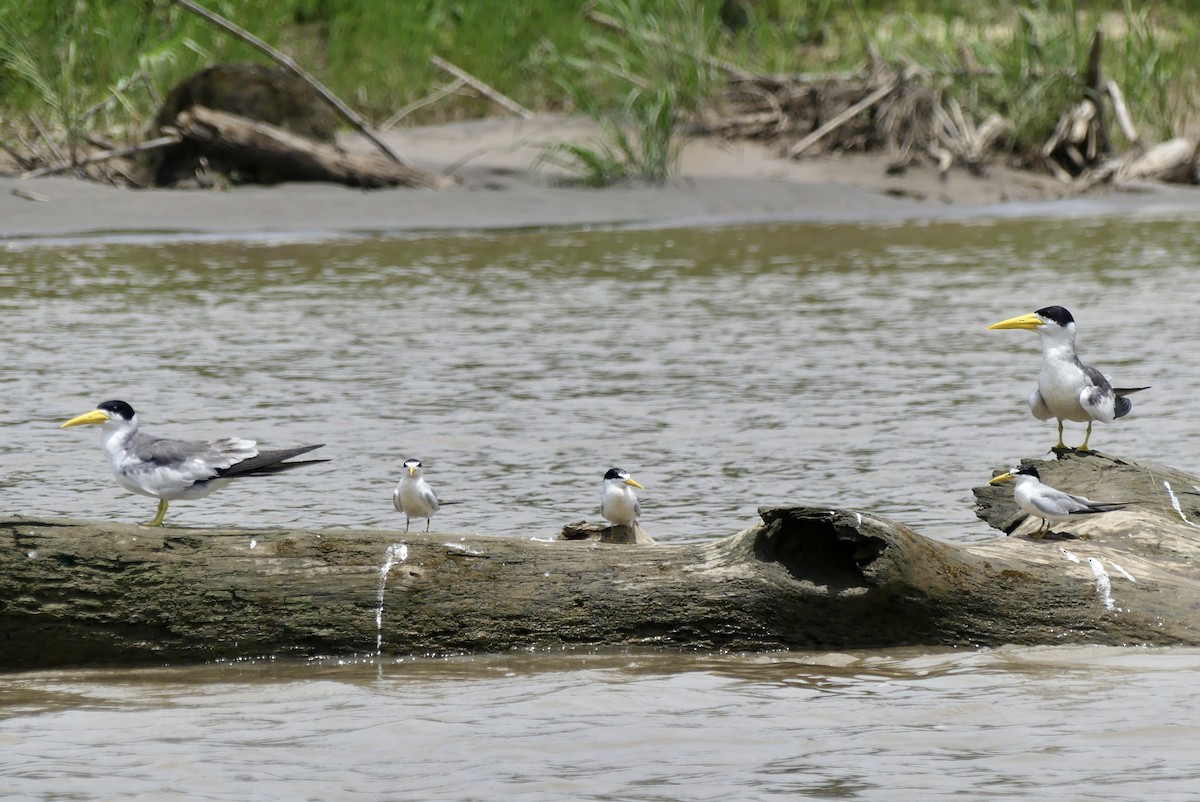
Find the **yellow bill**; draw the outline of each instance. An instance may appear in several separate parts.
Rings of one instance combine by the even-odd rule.
[[[989,326],[989,330],[994,329],[1015,329],[1036,330],[1044,324],[1043,320],[1033,313],[1027,314],[1001,321]]]
[[[60,425],[60,428],[68,428],[77,426],[102,424],[109,420],[109,415],[105,412],[97,409],[76,417]]]

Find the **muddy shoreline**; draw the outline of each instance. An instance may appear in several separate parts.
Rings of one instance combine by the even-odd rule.
[[[1102,187],[1080,197],[1052,177],[996,167],[981,179],[955,169],[944,182],[930,165],[889,176],[886,155],[848,156],[795,162],[778,158],[775,148],[765,144],[698,139],[685,147],[680,176],[662,187],[631,185],[596,190],[562,185],[555,173],[534,166],[547,143],[590,136],[587,122],[550,116],[530,121],[485,120],[389,133],[391,144],[415,165],[457,176],[460,185],[443,191],[400,189],[362,191],[329,184],[292,183],[271,187],[241,187],[225,190],[138,190],[117,188],[64,177],[29,179],[0,176],[0,241],[110,234],[184,233],[204,236],[390,234],[430,231],[596,226],[698,226],[761,222],[852,222],[1029,217],[1128,215],[1173,216],[1200,213],[1200,188],[1152,184]],[[347,135],[341,142],[348,149],[369,147],[365,142]]]

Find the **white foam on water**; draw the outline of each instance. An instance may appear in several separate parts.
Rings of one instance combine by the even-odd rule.
[[[1060,550],[1064,557],[1070,561],[1075,563],[1079,563],[1081,562],[1079,558],[1071,552],[1064,548],[1060,546]]]
[[[377,656],[381,655],[382,647],[382,621],[386,583],[389,572],[396,563],[406,561],[408,553],[407,545],[403,543],[397,543],[388,546],[385,552],[384,561],[380,569],[377,590],[377,598],[376,621],[377,637],[376,652]]]
[[[443,543],[444,546],[449,549],[458,551],[470,556],[484,556],[483,552],[470,548],[463,544],[453,543]]]

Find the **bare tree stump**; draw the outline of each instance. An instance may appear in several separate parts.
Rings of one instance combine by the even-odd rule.
[[[929,645],[1098,643],[1200,644],[1200,495],[1197,476],[1094,454],[1037,463],[1046,483],[1099,500],[1135,502],[1128,510],[1087,517],[1067,528],[1075,539],[1039,541],[1017,535],[965,546],[930,540],[897,523],[861,512],[809,506],[761,510],[762,522],[738,534],[703,544],[646,546],[359,530],[312,531],[163,528],[16,518],[0,519],[0,670],[88,664],[172,663],[244,657],[492,652],[510,649],[572,646],[667,645],[677,648],[758,650]],[[984,486],[977,490],[981,516],[1002,528],[1026,531],[1008,488]]]

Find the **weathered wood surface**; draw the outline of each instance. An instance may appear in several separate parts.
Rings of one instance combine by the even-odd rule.
[[[445,188],[454,185],[453,179],[390,160],[376,153],[353,153],[294,134],[277,127],[232,114],[193,105],[176,118],[175,127],[183,138],[234,167],[245,165],[247,170],[266,171],[284,180],[336,182],[352,186],[370,188],[397,186],[435,188]]]
[[[1016,535],[960,546],[925,538],[897,523],[855,511],[811,507],[761,510],[763,522],[731,537],[699,544],[646,546],[361,530],[208,530],[14,518],[0,519],[0,669],[108,663],[180,662],[267,656],[459,653],[567,646],[654,645],[707,649],[851,648],[902,645],[1200,643],[1200,526],[1200,479],[1178,471],[1093,455],[1037,462],[1044,482],[1100,501],[1135,501],[1135,507],[1053,527],[1078,538],[1031,540],[1037,521],[1022,522],[1008,486],[977,488],[980,516]]]

